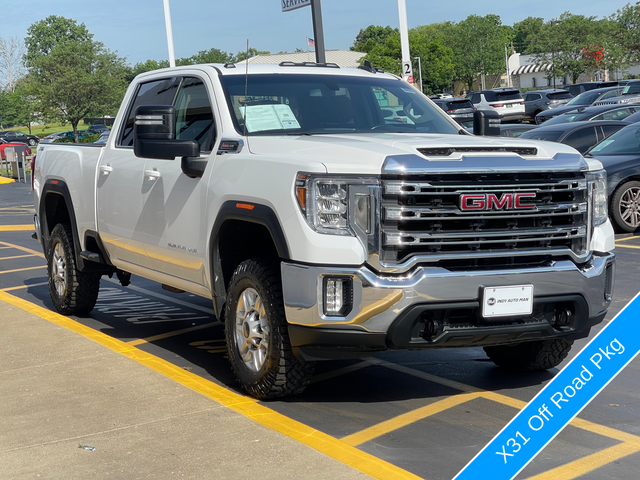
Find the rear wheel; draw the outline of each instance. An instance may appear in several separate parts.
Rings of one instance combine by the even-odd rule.
[[[563,338],[526,342],[510,345],[504,345],[484,347],[485,352],[490,359],[498,366],[509,371],[537,371],[546,370],[557,366],[565,359],[571,348],[573,343]]]
[[[640,226],[640,182],[636,181],[629,181],[617,189],[612,198],[611,203],[611,217],[615,225],[620,231],[627,232],[635,232]]]
[[[36,144],[36,143],[35,139],[29,139],[28,141],[28,145],[31,146],[35,146]]]
[[[294,355],[290,345],[284,311],[280,278],[278,266],[266,260],[247,260],[239,265],[234,273],[229,287],[226,305],[225,331],[229,359],[233,370],[242,388],[250,395],[259,399],[276,398],[301,393],[310,382],[314,366],[313,362],[308,362]]]
[[[48,262],[48,279],[50,295],[55,308],[60,313],[66,315],[79,315],[88,314],[94,307],[98,296],[101,273],[94,273],[82,272],[77,269],[76,264],[71,229],[68,224],[57,224],[53,230],[48,243],[49,247],[47,256]]]

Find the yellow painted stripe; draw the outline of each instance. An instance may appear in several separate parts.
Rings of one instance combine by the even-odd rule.
[[[629,248],[636,249],[640,249],[640,246],[626,245],[620,245],[616,244],[616,247],[623,248]]]
[[[0,300],[40,317],[62,327],[75,332],[139,363],[235,411],[244,415],[258,423],[281,433],[375,478],[383,480],[420,480],[420,477],[364,452],[322,432],[280,414],[260,404],[254,399],[238,394],[168,362],[116,339],[78,323],[68,318],[4,292],[0,292]]]
[[[172,337],[191,332],[211,327],[211,326],[220,325],[220,322],[215,321],[217,322],[213,322],[187,328],[153,336],[142,339],[133,340],[125,343],[132,346],[137,346],[142,344],[149,343],[159,340]]]
[[[7,257],[0,257],[0,260],[7,260],[23,258],[31,257],[35,256],[33,254],[29,254],[27,255],[23,255]]]
[[[48,282],[40,282],[42,283],[37,283],[33,284],[10,287],[2,289],[0,289],[0,291],[6,292],[24,289],[32,287],[36,287],[41,286],[48,285]]]
[[[29,224],[27,225],[0,225],[0,232],[19,231],[35,231],[35,228],[33,224]]]
[[[569,480],[577,478],[601,467],[607,464],[640,451],[640,442],[625,442],[608,448],[543,473],[529,478],[526,480]],[[600,477],[605,479],[605,476]]]
[[[0,241],[0,245],[4,246],[1,248],[12,248],[41,257],[41,258],[45,258],[43,252],[31,249],[17,245],[5,242]]]
[[[406,426],[423,419],[479,397],[482,393],[465,393],[452,396],[431,404],[406,413],[368,428],[357,433],[342,438],[342,441],[349,445],[356,446],[388,433]]]
[[[13,183],[14,181],[15,180],[4,177],[0,176],[0,184],[4,184]]]
[[[11,273],[26,271],[28,271],[42,268],[46,268],[46,265],[42,265],[42,266],[31,267],[19,269],[10,270],[0,271],[0,274]]]
[[[619,242],[635,239],[640,239],[640,236],[632,236],[634,235],[622,238],[616,238],[615,240],[616,244]]]

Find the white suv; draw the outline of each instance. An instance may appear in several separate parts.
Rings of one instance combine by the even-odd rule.
[[[525,111],[524,100],[519,90],[514,88],[500,88],[471,93],[467,96],[471,101],[477,110],[492,110],[498,113],[502,123],[510,121],[519,121],[523,120]]]

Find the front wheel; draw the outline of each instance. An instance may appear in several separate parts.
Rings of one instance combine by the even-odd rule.
[[[77,269],[71,229],[68,224],[57,224],[52,232],[48,243],[49,247],[47,256],[48,262],[48,279],[50,295],[55,308],[60,313],[66,315],[82,315],[87,314],[94,308],[98,295],[101,274],[89,272],[82,272]]]
[[[301,393],[310,382],[314,366],[313,362],[308,362],[294,355],[290,344],[284,311],[279,270],[277,266],[266,260],[247,260],[239,265],[234,273],[229,287],[226,305],[225,332],[230,364],[242,388],[250,395],[259,399],[276,398]]]
[[[36,144],[36,143],[35,139],[29,139],[28,141],[28,145],[31,146],[35,146]]]
[[[629,181],[617,189],[612,198],[611,203],[611,217],[616,227],[621,231],[630,233],[636,231],[640,225],[640,182],[636,181]]]
[[[557,366],[565,359],[571,348],[573,342],[567,340],[563,338],[526,342],[510,345],[504,345],[484,347],[485,352],[490,359],[498,366],[509,371],[540,371],[549,369]]]

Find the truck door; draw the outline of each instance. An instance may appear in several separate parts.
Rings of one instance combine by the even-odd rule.
[[[179,84],[179,76],[140,84],[137,89],[114,143],[108,142],[107,150],[100,163],[97,187],[98,227],[102,241],[112,260],[117,262],[118,266],[126,270],[129,264],[145,267],[149,264],[144,242],[144,224],[148,210],[144,207],[153,183],[145,175],[145,159],[137,158],[133,150],[133,130],[135,109],[141,105],[172,104]]]
[[[212,171],[208,167],[203,178],[190,178],[181,171],[181,159],[177,158],[174,161],[147,159],[144,169],[145,182],[152,185],[145,203],[144,233],[149,265],[155,270],[200,285],[207,285],[205,267],[208,234],[211,227],[207,215],[207,192],[208,174]],[[174,102],[176,114],[176,138],[184,140],[197,140],[200,145],[200,156],[205,159],[212,152],[216,136],[216,129],[210,100],[205,83],[201,78],[194,76],[184,76]]]

